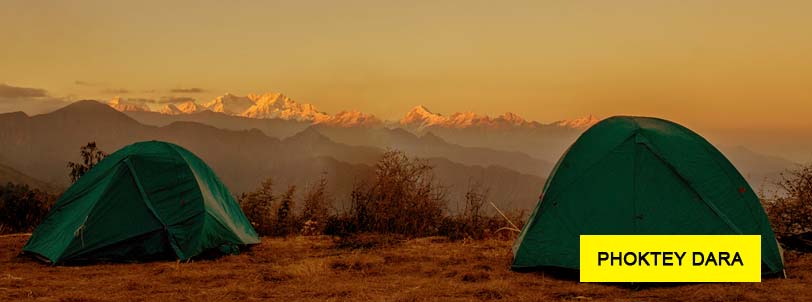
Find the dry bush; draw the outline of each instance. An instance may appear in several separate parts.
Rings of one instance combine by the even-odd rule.
[[[444,217],[440,230],[440,234],[447,236],[453,240],[457,240],[465,238],[482,239],[486,228],[484,222],[486,218],[483,215],[483,208],[488,198],[489,190],[482,187],[481,184],[473,184],[468,190],[465,195],[465,207],[462,214],[453,216]]]
[[[261,235],[266,236],[285,236],[297,233],[300,228],[299,222],[295,214],[295,202],[294,198],[296,190],[296,186],[291,186],[280,196],[273,195],[273,182],[271,178],[267,178],[256,191],[244,193],[238,198],[238,203],[256,231]]]
[[[444,189],[435,182],[432,168],[426,161],[408,158],[403,152],[391,150],[385,153],[375,166],[375,177],[371,184],[360,183],[355,186],[350,197],[350,212],[336,217],[331,223],[330,230],[336,234],[346,233],[369,232],[401,234],[409,236],[424,236],[436,234],[444,213],[444,208],[447,203]]]
[[[456,216],[448,216],[446,209],[447,202],[445,189],[434,180],[433,167],[423,160],[407,157],[403,152],[391,150],[385,153],[375,166],[375,177],[367,182],[357,182],[350,193],[348,210],[336,213],[331,210],[332,201],[327,192],[327,181],[324,176],[316,183],[308,188],[301,201],[301,212],[295,213],[295,187],[291,187],[282,196],[273,196],[271,179],[266,180],[257,191],[244,194],[239,199],[244,212],[261,235],[287,236],[291,234],[316,235],[323,234],[345,237],[366,233],[391,234],[415,237],[438,235],[447,236],[453,240],[494,238],[511,239],[514,234],[503,230],[510,225],[503,216],[495,214],[489,215],[485,212],[489,205],[489,189],[477,183],[472,184],[465,196],[465,210]],[[522,223],[524,212],[508,214],[510,221]],[[356,244],[351,242],[347,245],[351,247],[366,245],[361,242]]]
[[[243,211],[255,229],[260,235],[271,236],[285,236],[297,234],[312,235],[318,235],[323,233],[325,227],[329,222],[330,200],[326,193],[327,181],[323,178],[316,184],[308,188],[304,195],[303,204],[300,215],[296,211],[296,186],[291,186],[281,195],[274,195],[272,178],[267,178],[256,191],[245,193],[238,197],[238,201]]]
[[[21,185],[9,183],[0,187],[0,234],[5,233],[30,232],[43,220],[56,200],[56,196],[36,189],[31,189],[26,185]]]
[[[440,228],[439,234],[449,237],[451,240],[496,238],[501,239],[512,239],[515,234],[513,227],[510,222],[515,223],[517,228],[522,228],[525,218],[525,211],[513,212],[505,213],[507,220],[496,212],[486,216],[485,209],[491,201],[489,199],[489,189],[485,188],[480,184],[476,183],[469,187],[468,191],[465,195],[465,209],[461,214],[452,216],[445,217]]]
[[[489,189],[485,188],[480,184],[476,184],[471,187],[465,195],[466,206],[463,215],[463,220],[468,233],[473,237],[482,238],[484,234],[485,228],[483,222],[483,208],[488,199]]]
[[[775,193],[771,199],[764,198],[763,202],[773,228],[777,236],[781,239],[808,232],[812,232],[812,164],[793,169],[781,174],[781,178],[776,184],[779,191]]]

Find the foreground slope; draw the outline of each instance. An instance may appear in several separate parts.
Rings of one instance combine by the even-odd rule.
[[[787,253],[787,279],[766,279],[761,283],[734,283],[649,286],[625,286],[583,283],[544,273],[517,273],[509,270],[511,241],[496,241],[449,242],[442,238],[424,238],[407,241],[369,250],[338,249],[331,239],[323,237],[297,237],[285,239],[263,238],[261,244],[240,255],[223,257],[212,260],[194,260],[188,263],[160,262],[125,264],[102,264],[74,267],[51,267],[16,255],[28,237],[0,237],[0,301],[249,301],[260,300],[283,301],[476,301],[490,300],[521,301],[794,301],[810,299],[809,290],[812,286],[812,254]]]

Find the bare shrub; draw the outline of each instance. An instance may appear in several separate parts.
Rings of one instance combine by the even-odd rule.
[[[440,233],[448,237],[453,240],[457,240],[465,238],[482,239],[486,228],[485,223],[485,217],[483,217],[483,208],[488,198],[488,194],[489,190],[485,188],[479,183],[473,183],[469,188],[465,195],[465,208],[461,214],[452,216],[444,217],[443,222],[440,228]]]
[[[465,196],[465,208],[461,214],[445,217],[440,229],[440,235],[448,236],[450,240],[473,239],[477,240],[486,238],[507,239],[511,239],[515,237],[516,231],[512,224],[516,224],[516,228],[522,228],[525,218],[525,211],[515,211],[504,213],[506,218],[497,213],[487,214],[485,211],[487,206],[492,202],[489,197],[489,189],[484,187],[480,183],[475,183],[470,186]]]
[[[515,238],[515,234],[504,229],[511,226],[502,215],[489,215],[486,210],[489,205],[489,189],[478,183],[473,183],[465,195],[465,210],[458,215],[448,216],[446,209],[446,190],[434,180],[433,168],[426,161],[416,158],[410,158],[400,151],[388,150],[376,164],[374,177],[368,181],[356,182],[349,196],[349,208],[340,212],[332,211],[332,199],[328,194],[326,177],[322,176],[320,180],[307,188],[302,198],[301,212],[294,212],[296,187],[292,186],[281,196],[273,196],[271,178],[267,179],[256,191],[243,194],[239,199],[241,206],[254,227],[262,235],[285,236],[299,232],[303,235],[325,234],[342,237],[346,242],[337,243],[352,248],[374,246],[379,244],[369,244],[368,240],[356,240],[362,234],[396,235],[415,237],[438,235],[446,236],[453,240],[490,238],[509,239]],[[511,222],[523,223],[525,212],[505,213]]]
[[[402,151],[388,150],[375,165],[375,178],[371,184],[365,184],[361,183],[355,186],[350,197],[351,206],[349,215],[353,220],[350,226],[357,232],[367,232],[392,233],[413,236],[423,236],[436,234],[443,216],[446,199],[445,190],[435,182],[432,167],[424,160],[408,158]]]
[[[793,169],[781,174],[781,178],[776,184],[778,188],[777,194],[773,194],[773,198],[763,198],[763,203],[770,219],[773,229],[778,237],[781,238],[808,232],[812,232],[812,164]]]

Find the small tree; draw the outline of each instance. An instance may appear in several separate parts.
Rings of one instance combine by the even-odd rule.
[[[80,153],[82,160],[79,162],[70,162],[66,165],[70,170],[69,175],[72,183],[74,183],[109,154],[97,148],[96,142],[93,141],[88,143],[80,148]]]
[[[271,178],[268,178],[262,182],[260,186],[256,191],[242,194],[239,199],[240,206],[255,229],[261,235],[271,235],[273,228],[273,204],[275,200],[273,193],[273,182]]]
[[[296,189],[296,185],[291,185],[283,195],[282,194],[281,200],[276,212],[276,224],[275,233],[280,236],[286,236],[291,234],[296,228],[295,216],[293,212],[294,205],[294,197]]]
[[[793,169],[781,174],[780,180],[776,184],[779,191],[773,198],[765,199],[764,204],[774,230],[779,237],[784,237],[807,232],[812,232],[812,164]]]
[[[329,208],[331,203],[327,195],[327,187],[328,183],[325,175],[322,175],[318,183],[309,187],[305,193],[303,202],[303,206],[301,219],[303,224],[302,233],[306,235],[319,234],[323,233],[329,214]]]

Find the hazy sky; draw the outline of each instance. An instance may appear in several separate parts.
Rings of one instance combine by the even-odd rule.
[[[694,127],[746,128],[756,124],[778,129],[812,129],[812,1],[484,1],[165,1],[70,1],[4,0],[0,12],[0,82],[9,86],[43,89],[49,97],[108,99],[116,94],[130,98],[193,97],[202,102],[224,93],[282,92],[298,101],[311,103],[330,113],[345,109],[356,109],[392,119],[399,117],[414,105],[423,104],[436,112],[471,111],[492,115],[512,111],[531,119],[545,122],[591,114],[606,116],[617,114],[653,115],[677,120]],[[29,98],[13,95],[16,102]]]

